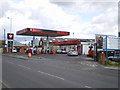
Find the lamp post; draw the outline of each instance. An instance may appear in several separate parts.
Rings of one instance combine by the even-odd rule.
[[[12,18],[8,17],[9,20],[10,18],[10,34],[12,30]]]
[[[10,34],[12,30],[12,18],[11,17],[7,17],[9,20],[10,18]],[[11,44],[12,44],[10,40],[10,53],[12,52],[12,45]]]
[[[73,33],[73,39],[74,37],[74,31]]]
[[[25,42],[25,47],[27,44],[26,43],[26,39]]]

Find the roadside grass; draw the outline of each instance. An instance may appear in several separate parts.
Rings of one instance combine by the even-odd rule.
[[[107,61],[106,61],[104,65],[115,66],[119,66],[120,64],[120,62],[117,62],[109,60]]]

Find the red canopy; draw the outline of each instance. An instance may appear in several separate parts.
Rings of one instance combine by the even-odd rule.
[[[17,35],[21,35],[30,36],[48,36],[52,37],[63,36],[68,36],[70,33],[69,32],[61,31],[50,30],[42,29],[28,28],[21,30],[16,32]]]

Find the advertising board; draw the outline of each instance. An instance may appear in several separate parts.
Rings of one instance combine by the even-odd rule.
[[[102,49],[103,47],[103,37],[101,36],[96,36],[96,40],[97,46],[98,49]]]
[[[100,49],[118,49],[118,38],[114,35],[96,35],[96,40],[97,48]]]

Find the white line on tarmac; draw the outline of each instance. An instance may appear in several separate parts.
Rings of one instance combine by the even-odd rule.
[[[0,80],[0,83],[2,83],[2,80]]]
[[[40,71],[36,71],[38,72],[42,74],[43,74],[53,77],[63,80],[64,80],[64,78],[54,75],[47,73]]]
[[[8,61],[8,63],[13,64],[15,63]]]
[[[32,70],[31,68],[21,65],[17,65],[19,66],[27,69]]]
[[[91,88],[93,87],[85,86],[87,88]]]
[[[103,68],[114,69],[118,69],[118,67],[105,67]]]

